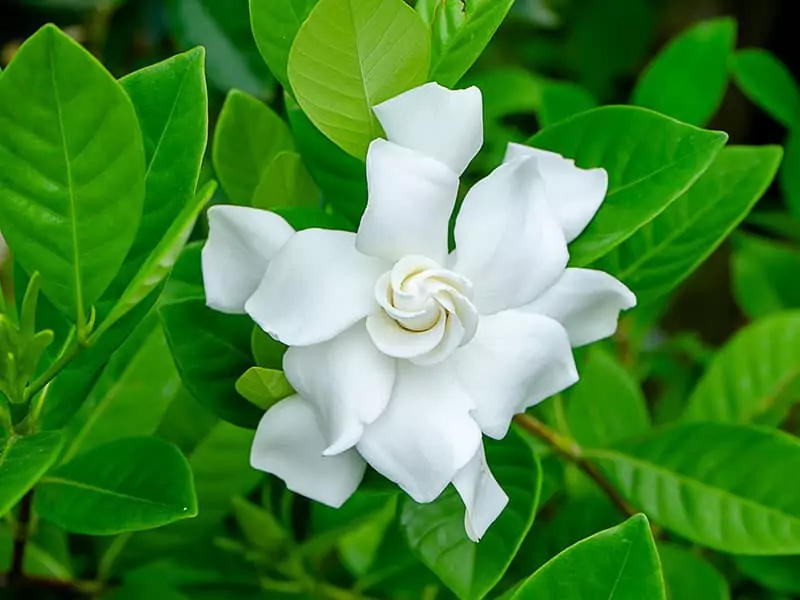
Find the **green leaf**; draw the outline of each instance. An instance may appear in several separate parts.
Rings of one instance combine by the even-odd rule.
[[[308,16],[318,0],[250,0],[251,24],[256,43],[263,58],[276,78],[286,90],[291,90],[287,72],[287,67],[291,46],[302,24]]]
[[[611,600],[662,600],[666,598],[658,556],[646,516],[639,514],[618,526],[598,533],[572,546],[547,563],[527,580],[511,598],[515,600],[582,600],[600,598]]]
[[[251,340],[251,349],[257,366],[270,370],[282,370],[283,357],[288,347],[270,336],[259,327],[254,326]]]
[[[286,124],[275,112],[262,102],[238,90],[234,90],[228,94],[220,115],[213,142],[213,162],[216,173],[228,198],[234,203],[247,206],[251,205],[260,180],[272,161],[282,152],[293,150],[292,136]]]
[[[543,130],[529,141],[530,145],[556,152],[574,159],[581,168],[603,167],[609,174],[608,193],[599,212],[583,233],[570,247],[573,266],[585,266],[600,258],[624,241],[670,206],[710,165],[727,140],[727,134],[699,129],[643,109],[634,107],[611,106],[591,110]]]
[[[462,600],[482,598],[495,586],[507,569],[533,522],[537,507],[541,481],[541,467],[530,446],[518,433],[514,432],[500,442],[485,440],[488,465],[509,498],[509,503],[501,515],[491,526],[479,543],[471,542],[464,531],[464,504],[452,487],[445,491],[440,498],[429,504],[418,504],[407,498],[402,503],[400,517],[403,531],[413,552]]]
[[[751,556],[739,556],[734,558],[735,564],[743,574],[766,588],[787,594],[800,594],[800,556],[773,556],[769,557]]]
[[[415,12],[402,0],[320,0],[298,32],[289,55],[288,75],[298,103],[314,124],[327,136],[347,152],[359,158],[365,157],[369,143],[382,133],[372,107],[426,81],[429,64],[430,47],[425,26]]]
[[[546,127],[598,106],[597,100],[586,89],[572,82],[550,80],[542,81],[541,99],[541,105],[539,109],[539,122],[542,127]]]
[[[251,403],[264,411],[282,399],[292,395],[294,391],[281,371],[256,367],[251,367],[236,382],[236,390]]]
[[[790,308],[800,308],[800,283],[795,276],[800,268],[800,251],[785,243],[751,235],[739,234],[734,237],[734,250],[731,264],[733,295],[742,311],[753,320]]]
[[[589,350],[587,360],[581,365],[579,382],[568,391],[567,401],[566,418],[570,432],[579,443],[588,447],[604,447],[619,441],[635,437],[648,431],[651,425],[644,396],[636,381],[609,352],[599,347],[594,347]]]
[[[191,244],[181,255],[166,290],[159,312],[176,365],[186,388],[204,406],[225,420],[243,427],[255,428],[262,415],[262,411],[237,394],[235,384],[239,377],[254,364],[251,349],[252,321],[245,315],[228,315],[209,309],[206,305],[202,285],[200,261],[201,244]]]
[[[698,556],[675,544],[659,544],[658,550],[661,561],[667,596],[668,600],[730,600],[730,592],[728,584],[724,577],[710,564]]]
[[[700,126],[705,125],[717,111],[726,92],[728,80],[728,61],[734,49],[736,38],[736,22],[728,17],[698,22],[671,41],[644,71],[633,93],[632,103],[657,111],[687,123]]]
[[[767,189],[777,170],[781,157],[781,148],[774,146],[759,147],[731,147],[723,149],[711,165],[692,186],[659,215],[598,261],[592,266],[614,275],[632,289],[643,304],[663,296],[676,287],[706,259],[744,218]]]
[[[320,192],[311,176],[303,164],[301,156],[295,152],[287,151],[277,155],[262,174],[261,178],[254,192],[252,203],[254,207],[269,210],[279,207],[318,207],[320,203]]]
[[[734,80],[745,95],[777,121],[787,127],[792,127],[800,121],[800,88],[791,72],[778,58],[768,51],[760,48],[739,50],[732,58],[730,66]]]
[[[658,524],[686,539],[726,553],[764,555],[800,553],[800,488],[784,483],[796,480],[796,466],[800,460],[800,441],[786,434],[769,429],[723,423],[686,423],[663,429],[639,441],[622,446],[617,450],[594,450],[586,453],[588,458],[599,465],[609,480],[631,504],[644,511]]]
[[[800,310],[775,315],[756,322],[743,329],[717,353],[689,399],[684,418],[693,421],[719,421],[735,423],[745,423],[750,422],[777,425],[783,418],[800,391]]]
[[[514,0],[420,0],[415,8],[430,29],[431,45],[430,79],[446,87],[453,87],[480,56],[514,4]]]
[[[37,271],[42,275],[42,291],[56,307],[77,322],[81,334],[90,309],[112,281],[132,245],[140,222],[144,192],[145,159],[141,135],[133,105],[118,83],[86,50],[50,24],[37,31],[22,47],[0,80],[0,194],[0,227],[23,268],[30,273]]]
[[[275,517],[268,511],[240,497],[235,497],[232,501],[233,514],[239,527],[248,543],[255,548],[268,552],[274,552],[278,550],[288,541],[289,537],[287,533]]]
[[[38,514],[70,532],[94,535],[107,535],[128,531],[152,528],[197,515],[197,504],[191,470],[180,451],[173,445],[153,437],[136,437],[117,440],[94,448],[42,478],[38,487],[35,504]]]
[[[795,220],[800,220],[800,127],[790,131],[785,144],[785,152],[784,161],[779,176],[780,186],[784,196],[786,205],[789,211]]]
[[[37,482],[57,459],[62,446],[63,438],[59,432],[41,432],[36,434],[22,437],[13,435],[3,441],[2,452],[0,456],[0,515],[5,515]]]
[[[39,520],[26,544],[24,560],[24,570],[25,574],[68,582],[74,580],[67,541],[67,536],[65,532],[46,522]],[[10,570],[12,559],[13,536],[10,527],[0,526],[0,572]]]

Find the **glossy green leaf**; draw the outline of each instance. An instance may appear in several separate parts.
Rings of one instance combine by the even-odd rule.
[[[22,437],[13,435],[6,439],[2,440],[2,453],[0,453],[0,515],[5,515],[40,479],[58,457],[64,439],[59,432],[41,432],[36,434]]]
[[[290,90],[287,68],[291,46],[302,24],[316,4],[318,0],[250,0],[250,12],[252,29],[259,51],[273,74],[286,90]]]
[[[692,186],[659,215],[594,264],[595,268],[611,273],[631,288],[641,303],[650,302],[668,293],[693,272],[722,242],[744,218],[768,188],[777,170],[781,157],[781,148],[773,146],[759,147],[726,147],[711,165]]]
[[[800,307],[800,281],[794,275],[800,271],[800,250],[785,243],[751,235],[739,234],[734,237],[734,250],[731,264],[732,286],[733,295],[742,311],[753,320],[788,309]]]
[[[698,22],[672,40],[644,71],[633,93],[632,103],[654,110],[690,124],[704,126],[717,111],[726,92],[728,80],[728,62],[734,48],[736,39],[736,22],[728,17]]]
[[[658,550],[661,562],[668,600],[730,600],[730,590],[727,581],[713,566],[702,558],[677,545],[668,543],[659,545]]]
[[[204,406],[222,418],[240,426],[255,428],[263,412],[239,396],[235,387],[236,381],[254,362],[251,351],[252,321],[245,315],[229,315],[212,310],[206,306],[202,285],[200,261],[201,244],[191,244],[181,255],[166,290],[159,312],[176,365],[186,388]]]
[[[478,544],[469,540],[464,529],[464,504],[453,488],[449,488],[435,501],[429,504],[418,504],[407,498],[402,503],[400,517],[402,529],[413,552],[462,600],[482,598],[495,586],[505,572],[532,524],[538,503],[541,480],[541,467],[531,448],[519,434],[513,432],[502,441],[485,441],[487,461],[490,469],[510,499],[507,506]]]
[[[132,245],[140,222],[144,192],[145,161],[142,140],[134,107],[120,85],[87,51],[52,25],[46,25],[23,45],[0,81],[0,194],[0,227],[23,268],[29,273],[37,271],[42,275],[42,292],[83,330],[91,308],[112,281]]]
[[[515,0],[420,0],[416,5],[416,9],[430,30],[431,52],[430,79],[451,88],[455,85],[479,57],[492,38],[513,5]]]
[[[650,427],[650,420],[644,396],[636,381],[609,352],[599,347],[594,347],[589,350],[586,361],[581,365],[579,382],[568,391],[566,414],[567,424],[572,435],[579,443],[588,447],[604,447],[619,441],[635,437],[646,432]]]
[[[739,556],[734,558],[735,564],[743,574],[766,588],[786,594],[800,595],[800,556],[772,556],[768,557],[754,556]]]
[[[599,465],[609,480],[631,504],[646,512],[655,523],[684,538],[723,552],[765,555],[800,553],[800,489],[784,482],[794,481],[800,454],[800,441],[782,432],[742,425],[709,422],[686,424],[670,427],[614,450],[595,450],[587,453],[588,458]]]
[[[360,158],[365,157],[369,143],[381,135],[381,128],[372,111],[372,107],[426,81],[429,65],[430,44],[424,23],[403,0],[320,0],[298,32],[289,55],[288,76],[297,101],[311,121],[327,136],[349,153]]]
[[[247,206],[251,205],[256,189],[263,174],[268,168],[273,160],[283,151],[291,151],[293,147],[292,136],[285,122],[271,109],[259,100],[235,89],[227,97],[219,118],[213,142],[213,160],[215,171],[228,198],[234,203]]]
[[[256,367],[251,367],[236,381],[236,390],[251,403],[264,411],[280,400],[291,395],[295,392],[281,371]]]
[[[730,67],[736,84],[748,98],[767,112],[777,121],[787,127],[792,127],[800,121],[800,88],[790,70],[778,58],[768,51],[760,48],[751,48],[737,51],[732,59]]]
[[[642,108],[612,106],[591,110],[543,130],[529,141],[531,145],[556,152],[573,159],[582,168],[603,167],[609,174],[609,184],[607,196],[600,210],[586,229],[570,247],[573,266],[585,266],[609,252],[665,210],[707,169],[727,140],[726,134],[694,128]]]
[[[800,391],[800,310],[778,314],[758,321],[739,332],[716,355],[689,399],[684,418],[693,421],[721,421],[735,423],[745,423],[750,422],[777,425],[783,418]]]
[[[666,598],[659,560],[647,519],[644,515],[637,515],[617,527],[600,532],[568,548],[546,564],[535,573],[511,596],[512,600],[584,600],[592,598],[614,600],[662,600]]]
[[[307,206],[318,207],[320,203],[320,192],[302,161],[301,156],[295,152],[287,151],[277,155],[263,172],[260,180],[254,192],[252,203],[254,207],[269,210],[279,207]]]
[[[598,106],[597,100],[584,88],[572,82],[548,80],[542,82],[541,103],[538,114],[540,126],[546,127]]]
[[[119,440],[95,447],[42,478],[38,487],[35,503],[36,510],[41,516],[71,532],[95,535],[105,535],[162,526],[177,520],[197,516],[197,504],[191,470],[185,458],[175,446],[153,437],[133,437]]]

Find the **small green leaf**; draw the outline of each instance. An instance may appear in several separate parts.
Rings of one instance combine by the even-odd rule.
[[[514,600],[585,600],[599,598],[611,600],[662,600],[666,598],[658,556],[646,516],[639,514],[618,526],[598,533],[568,548],[546,564],[529,578],[510,599]]]
[[[736,22],[729,18],[720,18],[697,23],[672,40],[645,70],[633,93],[632,103],[657,111],[687,123],[699,126],[705,125],[717,111],[723,99],[728,84],[728,62],[735,46],[736,34]]]
[[[254,194],[252,204],[256,208],[269,210],[280,207],[303,206],[311,206],[318,207],[320,203],[320,192],[303,163],[300,155],[295,152],[287,151],[279,154],[275,157],[263,173]]]
[[[753,48],[737,51],[731,61],[731,70],[735,81],[744,94],[752,101],[763,109],[778,122],[790,128],[800,122],[800,88],[791,72],[778,58],[768,51],[760,48]]]
[[[577,240],[570,245],[572,266],[585,266],[605,255],[670,206],[710,165],[727,140],[727,134],[692,127],[645,109],[633,107],[610,106],[591,110],[545,129],[530,140],[530,145],[557,152],[576,161],[581,168],[602,167],[609,175],[608,193],[597,215]]]
[[[786,243],[756,236],[739,233],[733,238],[734,248],[731,266],[733,295],[742,311],[753,320],[791,308],[800,308],[800,282],[794,275],[800,271],[800,250]]]
[[[67,316],[77,322],[81,334],[92,305],[99,299],[118,271],[133,242],[141,219],[145,170],[144,149],[134,107],[120,85],[87,51],[52,25],[47,25],[25,42],[0,81],[0,197],[0,228],[23,268],[30,273],[37,271],[42,275],[42,293]]]
[[[772,556],[768,557],[752,556],[739,556],[734,558],[734,563],[744,575],[769,589],[786,594],[800,595],[800,556]]]
[[[292,136],[285,122],[267,105],[243,92],[233,90],[228,95],[221,111],[213,142],[213,162],[216,173],[225,192],[230,200],[237,204],[248,206],[252,204],[255,192],[264,172],[279,153],[293,150]]]
[[[236,381],[236,390],[246,399],[254,405],[265,411],[278,401],[291,395],[295,392],[281,371],[256,367],[251,367]]]
[[[271,553],[280,549],[288,541],[288,534],[274,516],[264,509],[240,497],[234,497],[231,503],[234,517],[245,538],[254,548]]]
[[[519,434],[513,432],[502,441],[485,441],[488,466],[509,498],[509,503],[501,515],[491,526],[479,543],[470,542],[464,528],[464,504],[453,488],[449,488],[435,501],[429,504],[418,504],[407,498],[402,502],[400,518],[403,531],[413,552],[462,600],[483,598],[497,583],[505,572],[533,522],[537,507],[541,481],[541,467],[531,448]]]
[[[177,520],[197,516],[197,504],[191,470],[186,460],[175,446],[156,437],[122,439],[95,447],[44,477],[37,488],[35,507],[41,516],[71,532],[93,535],[107,535],[162,526]]]
[[[23,437],[12,435],[3,441],[2,452],[0,456],[0,515],[5,515],[37,482],[57,459],[62,446],[63,438],[59,432],[41,432],[33,435]]]
[[[298,32],[289,55],[288,76],[298,102],[313,123],[327,136],[349,153],[359,158],[365,157],[369,143],[382,133],[372,107],[426,81],[430,49],[426,28],[415,12],[402,0],[320,0]]]
[[[658,550],[661,561],[668,600],[730,600],[730,592],[728,584],[724,577],[709,563],[700,557],[677,545],[668,543],[658,545]]]
[[[777,425],[797,398],[796,394],[800,389],[800,310],[775,315],[756,322],[737,333],[735,337],[717,353],[689,399],[684,418],[693,421],[721,421],[733,423],[746,423],[750,422]]]
[[[784,433],[769,429],[723,423],[686,423],[663,429],[635,442],[625,444],[616,450],[594,450],[587,452],[587,458],[598,464],[609,480],[631,504],[646,512],[653,521],[674,533],[696,543],[727,553],[767,555],[800,553],[800,488],[784,483],[796,480],[796,467],[800,460],[800,441]]]
[[[421,0],[416,4],[416,9],[430,30],[431,44],[431,55],[430,78],[446,87],[453,87],[480,56],[514,4],[514,0]]]

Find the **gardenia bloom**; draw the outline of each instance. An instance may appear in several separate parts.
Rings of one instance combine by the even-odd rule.
[[[622,283],[600,271],[568,268],[567,244],[579,235],[600,207],[608,185],[603,169],[583,170],[559,155],[520,145],[510,145],[504,164],[468,192],[455,224],[455,252],[448,252],[448,225],[455,203],[460,177],[483,143],[482,98],[478,88],[452,92],[431,82],[377,106],[374,110],[389,139],[373,141],[367,155],[368,204],[357,233],[317,229],[296,232],[277,214],[246,207],[216,206],[209,210],[210,235],[202,256],[207,305],[223,312],[248,314],[271,336],[289,346],[283,364],[286,376],[297,393],[267,410],[256,432],[251,458],[253,467],[280,476],[291,490],[336,508],[346,501],[359,485],[367,464],[397,484],[419,503],[432,502],[452,482],[466,505],[465,530],[474,541],[480,538],[509,501],[486,464],[481,435],[499,439],[506,435],[513,416],[577,382],[578,376],[571,349],[613,334],[620,311],[635,305],[635,297]]]

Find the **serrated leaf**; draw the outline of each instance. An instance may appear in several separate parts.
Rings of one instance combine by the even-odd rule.
[[[800,283],[795,275],[800,269],[800,250],[783,242],[740,233],[733,238],[734,248],[731,264],[732,287],[733,295],[742,311],[752,319],[758,319],[787,309],[800,308]]]
[[[777,121],[787,127],[793,127],[800,119],[800,88],[790,70],[775,56],[767,50],[756,48],[737,51],[731,61],[730,67],[735,81],[744,94],[752,101],[763,109]]]
[[[724,577],[709,563],[702,558],[677,545],[668,543],[657,546],[661,562],[668,600],[730,600],[730,592],[728,584]]]
[[[320,207],[320,193],[304,164],[300,155],[295,152],[287,151],[277,155],[262,174],[261,178],[254,192],[252,204],[255,208],[269,210],[281,207]]]
[[[693,127],[644,109],[633,107],[611,106],[591,110],[543,130],[528,141],[530,145],[559,153],[576,161],[581,168],[602,167],[609,175],[608,193],[599,211],[587,228],[569,247],[573,266],[585,266],[605,255],[670,206],[710,165],[727,140],[726,134]]]
[[[347,152],[359,158],[365,157],[369,143],[381,135],[381,128],[372,111],[372,107],[426,81],[429,66],[430,48],[426,29],[419,17],[403,0],[320,0],[299,30],[291,49],[288,65],[288,76],[297,101],[311,121],[327,136]]]
[[[236,382],[236,390],[246,399],[254,405],[265,411],[280,400],[295,393],[282,371],[255,367],[251,367]]]
[[[5,515],[37,482],[57,459],[64,439],[59,432],[41,432],[36,434],[22,437],[13,435],[3,440],[2,451],[0,455],[0,515]]]

